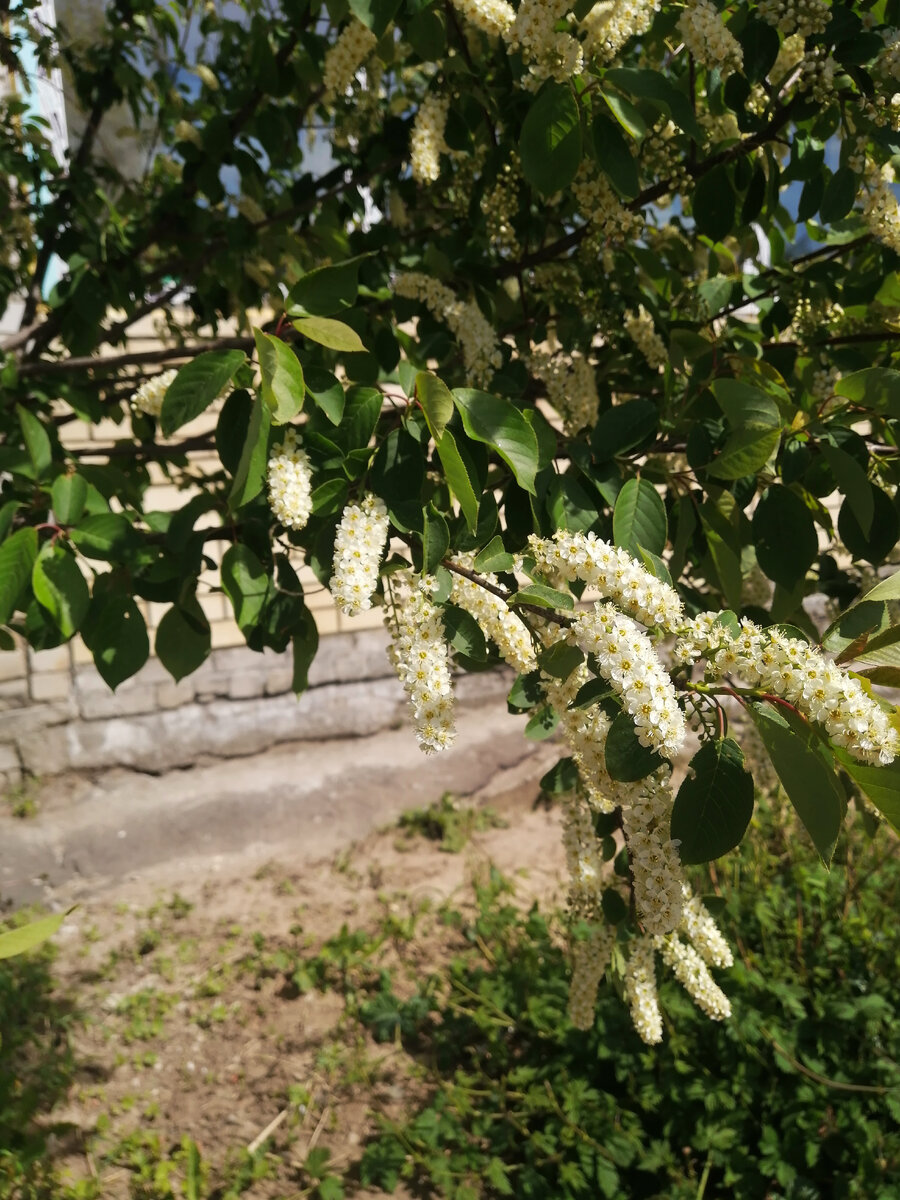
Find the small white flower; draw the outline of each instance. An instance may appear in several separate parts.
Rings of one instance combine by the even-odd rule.
[[[177,369],[171,369],[160,373],[144,381],[132,396],[130,401],[132,408],[155,418],[159,418],[166,392],[178,374]]]
[[[275,517],[287,528],[297,530],[304,528],[310,516],[312,483],[310,462],[304,450],[300,447],[296,432],[289,427],[285,429],[284,442],[273,444],[268,464],[267,479],[269,502]]]
[[[345,507],[336,535],[330,591],[345,615],[352,616],[371,608],[389,523],[386,507],[381,499],[373,495],[366,495],[360,504],[351,504]]]
[[[455,739],[452,684],[449,665],[449,655],[439,609],[430,598],[437,581],[427,576],[416,582],[411,569],[393,575],[391,579],[392,605],[386,620],[391,637],[390,658],[409,698],[420,748],[426,753],[438,752],[449,747]]]

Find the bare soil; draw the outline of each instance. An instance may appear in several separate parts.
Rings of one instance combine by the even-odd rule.
[[[262,1148],[269,1174],[241,1193],[258,1199],[310,1195],[310,1180],[302,1166],[313,1147],[328,1148],[335,1174],[353,1166],[380,1113],[396,1116],[413,1105],[422,1088],[399,1046],[377,1045],[346,1017],[339,973],[327,989],[296,987],[291,975],[343,928],[366,931],[374,959],[411,981],[438,967],[452,934],[439,919],[440,906],[469,907],[473,884],[491,865],[515,881],[517,903],[560,900],[563,859],[557,813],[537,805],[537,779],[559,750],[548,746],[496,776],[465,803],[494,813],[503,825],[475,831],[460,853],[446,853],[437,842],[390,827],[318,859],[312,842],[303,859],[276,855],[258,863],[240,855],[184,870],[184,863],[162,864],[89,895],[79,882],[80,905],[65,922],[55,969],[60,990],[70,996],[81,1018],[73,1027],[77,1069],[74,1085],[49,1119],[69,1125],[53,1142],[60,1166],[74,1179],[95,1175],[109,1200],[157,1193],[136,1191],[135,1181],[164,1163],[176,1182],[184,1177],[183,1137],[195,1141],[210,1169],[207,1196],[221,1195],[242,1150]],[[360,1186],[354,1196],[374,1195]]]

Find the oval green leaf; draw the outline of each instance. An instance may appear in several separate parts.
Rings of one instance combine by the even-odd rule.
[[[752,776],[745,770],[743,755],[737,743],[731,737],[705,743],[691,760],[689,768],[692,774],[685,778],[675,799],[671,819],[671,836],[680,842],[679,855],[683,863],[690,864],[706,862],[718,858],[739,844],[749,824],[753,812],[754,789]]]

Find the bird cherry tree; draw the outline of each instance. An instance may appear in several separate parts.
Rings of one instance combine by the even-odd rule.
[[[214,564],[250,648],[293,653],[295,691],[303,691],[318,639],[296,569],[305,560],[347,614],[381,605],[421,750],[437,754],[453,743],[453,674],[507,664],[516,673],[508,701],[533,739],[556,735],[567,751],[541,783],[563,806],[573,937],[572,1021],[586,1028],[603,974],[620,985],[646,1042],[662,1037],[654,976],[659,958],[714,1020],[730,1009],[709,968],[729,964],[731,952],[683,870],[726,854],[745,836],[754,807],[753,763],[767,758],[824,861],[829,861],[848,803],[868,804],[900,828],[897,715],[875,687],[900,685],[899,577],[882,570],[898,542],[900,218],[892,171],[900,152],[900,2],[564,0],[245,0],[239,5],[116,0],[101,19],[42,27],[36,0],[12,0],[0,39],[2,65],[11,76],[0,123],[0,306],[22,314],[3,342],[0,389],[0,640],[43,649],[80,635],[110,688],[139,671],[151,650],[139,600],[169,605],[155,635],[155,654],[177,680],[209,654],[210,632],[197,598],[199,574]],[[68,155],[57,159],[27,94],[26,54],[63,77],[79,117]],[[159,513],[144,503],[152,466],[191,491],[180,511]],[[74,423],[116,422],[121,435],[85,449],[66,438]],[[155,313],[163,348],[136,352],[128,333]],[[200,477],[191,455],[213,449],[219,466]],[[188,436],[183,427],[207,410],[214,433]],[[690,735],[694,749],[679,787],[672,776]],[[824,632],[813,619],[825,598],[835,620]]]

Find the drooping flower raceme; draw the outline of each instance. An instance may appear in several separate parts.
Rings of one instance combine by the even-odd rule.
[[[486,383],[502,362],[502,357],[494,328],[475,303],[460,301],[450,289],[431,277],[419,272],[406,272],[397,275],[394,284],[395,294],[422,301],[436,317],[445,321],[460,343],[466,368],[475,383]]]
[[[637,312],[627,311],[625,315],[625,330],[652,368],[657,369],[665,364],[668,357],[665,344],[657,332],[652,318],[640,304]]]
[[[529,540],[529,548],[540,569],[554,572],[568,582],[579,580],[594,588],[643,624],[673,631],[683,623],[683,605],[674,588],[651,574],[624,549],[616,547],[593,534],[558,530],[551,539],[542,539],[533,534]]]
[[[708,965],[726,968],[733,965],[733,956],[731,950],[710,914],[699,898],[693,894],[686,882],[683,886],[683,896],[684,902],[681,929],[688,937],[701,957]]]
[[[415,117],[410,142],[410,159],[412,175],[418,183],[433,183],[438,179],[440,172],[439,156],[445,147],[444,134],[449,108],[449,99],[430,92],[423,101]]]
[[[283,442],[273,445],[268,463],[267,480],[269,502],[275,516],[286,528],[302,531],[308,521],[311,511],[312,474],[308,456],[301,447],[295,429],[286,427]]]
[[[416,578],[411,571],[399,572],[392,577],[390,591],[392,603],[386,620],[391,637],[390,658],[409,698],[420,748],[427,754],[449,748],[455,737],[452,684],[449,665],[449,655],[439,609],[430,598],[437,583],[432,576]]]
[[[486,636],[494,642],[505,661],[520,673],[529,673],[537,667],[537,661],[530,633],[521,618],[509,608],[503,598],[489,591],[480,584],[454,573],[450,599],[473,616]],[[480,576],[489,584],[497,586],[496,575],[488,574]],[[456,561],[459,566],[471,567],[471,559]]]
[[[326,54],[323,67],[323,81],[324,85],[323,102],[328,103],[336,97],[343,97],[352,85],[359,68],[376,47],[377,41],[376,35],[358,20],[353,18]]]
[[[662,1041],[662,1021],[658,1000],[655,971],[654,941],[648,936],[640,936],[633,941],[625,973],[625,994],[630,1006],[632,1019],[636,1030],[644,1042],[652,1045]]]
[[[523,58],[538,79],[550,77],[561,82],[580,74],[583,69],[583,50],[579,41],[566,31],[556,31],[555,26],[566,14],[570,6],[569,0],[521,0],[513,25],[504,35],[511,48],[520,50]]]
[[[158,418],[161,412],[162,404],[168,389],[178,374],[178,370],[172,369],[160,373],[144,381],[133,394],[130,401],[132,408],[154,418]]]
[[[467,21],[490,36],[502,36],[508,32],[516,18],[515,9],[505,0],[453,0],[454,6]]]
[[[350,617],[371,608],[372,596],[375,591],[389,523],[386,507],[380,498],[370,494],[363,497],[361,504],[350,504],[345,507],[335,538],[333,569],[330,589],[341,610]]]
[[[627,843],[634,890],[635,904],[646,932],[656,934],[667,934],[676,929],[682,920],[683,912],[684,880],[676,843],[670,839],[670,817],[673,800],[668,768],[663,768],[642,781],[639,798],[630,805],[622,807],[622,821]]]
[[[653,940],[663,960],[700,1009],[713,1020],[721,1020],[731,1016],[731,1006],[727,996],[714,981],[707,966],[696,949],[682,942],[675,934],[667,936],[658,936]]]
[[[740,70],[743,64],[743,51],[739,42],[726,27],[718,10],[711,0],[691,0],[683,12],[678,23],[678,30],[688,50],[698,62],[709,70],[718,69],[723,77]]]
[[[581,29],[584,34],[584,57],[602,63],[612,62],[630,38],[640,36],[648,30],[655,14],[660,9],[660,0],[631,0],[627,3],[622,3],[618,0],[602,0],[590,10],[581,23]]]
[[[569,1012],[573,1025],[579,1030],[588,1030],[593,1026],[598,985],[609,963],[616,936],[615,927],[598,924],[592,926],[587,941],[574,941],[571,948],[572,972],[569,994]]]
[[[801,639],[788,637],[777,629],[762,629],[745,618],[738,637],[733,641],[723,628],[718,639],[721,647],[713,652],[708,661],[707,674],[714,677],[736,674],[750,685],[785,699],[809,719],[823,726],[831,740],[861,762],[885,765],[893,761],[900,748],[900,740],[889,716],[856,680]]]
[[[684,718],[678,705],[673,685],[649,639],[636,623],[608,603],[597,603],[591,611],[578,615],[568,632],[568,640],[584,652],[595,656],[600,673],[622,698],[623,706],[634,719],[636,732],[641,744],[655,749],[667,757],[673,758],[682,746],[685,734]]]

